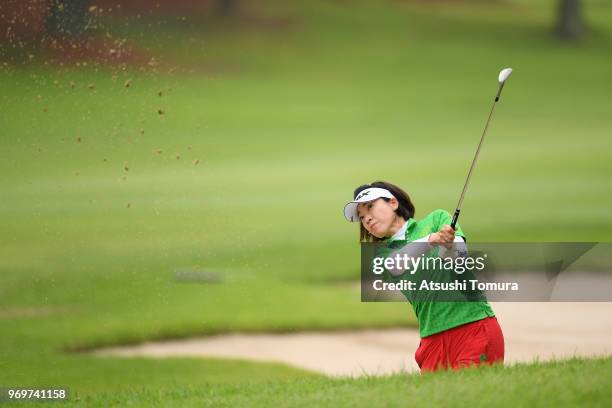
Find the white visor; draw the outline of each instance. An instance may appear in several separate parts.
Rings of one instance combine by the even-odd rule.
[[[362,191],[356,196],[354,200],[346,204],[344,208],[344,215],[347,220],[351,222],[359,222],[359,218],[357,210],[358,203],[370,202],[379,198],[395,198],[388,190],[381,188],[369,188]]]

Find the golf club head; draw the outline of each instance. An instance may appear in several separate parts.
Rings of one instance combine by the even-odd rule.
[[[504,83],[511,74],[512,72],[512,68],[506,68],[501,71],[500,71],[499,75],[498,80],[500,84]]]

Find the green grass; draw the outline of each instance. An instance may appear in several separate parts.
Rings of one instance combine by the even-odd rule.
[[[368,407],[373,405],[390,407],[419,406],[464,406],[487,407],[491,406],[516,407],[581,406],[608,406],[612,393],[609,386],[612,375],[612,358],[586,360],[576,359],[559,362],[524,364],[508,367],[486,367],[455,372],[444,372],[426,375],[397,374],[392,376],[349,379],[314,378],[233,386],[224,385],[219,387],[175,386],[161,389],[154,387],[84,396],[74,396],[75,402],[89,406],[127,405],[140,406],[166,406],[171,405],[187,407],[196,406],[306,407],[317,406],[327,407],[344,406]]]
[[[365,327],[414,326],[414,317],[406,304],[359,304],[359,292],[350,284],[360,276],[357,228],[344,222],[340,210],[357,184],[385,178],[406,188],[416,203],[418,218],[437,208],[453,209],[487,114],[498,70],[510,64],[515,70],[497,112],[464,205],[461,225],[472,241],[611,241],[612,233],[610,173],[612,169],[608,78],[612,57],[612,8],[603,1],[587,1],[591,33],[580,45],[559,44],[550,34],[554,6],[551,1],[439,4],[361,1],[351,3],[302,1],[297,3],[269,2],[258,13],[288,18],[283,29],[254,23],[222,25],[205,16],[190,16],[184,24],[170,23],[149,27],[147,18],[113,28],[163,62],[157,72],[130,67],[125,72],[107,68],[50,68],[41,64],[4,69],[0,73],[3,131],[0,137],[0,233],[3,239],[0,249],[0,384],[57,384],[61,382],[80,393],[144,386],[154,372],[163,396],[175,392],[162,386],[174,380],[183,383],[264,381],[307,374],[281,366],[205,360],[115,360],[63,354],[61,350],[230,331],[332,330]],[[218,284],[176,283],[173,271],[187,268],[214,272],[223,280]]]

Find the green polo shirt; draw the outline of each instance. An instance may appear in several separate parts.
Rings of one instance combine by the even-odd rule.
[[[438,301],[411,301],[408,294],[404,293],[413,308],[419,324],[420,337],[425,337],[468,323],[483,319],[483,318],[496,316],[487,301],[448,302]],[[404,240],[400,241],[388,239],[387,243],[394,242],[392,246],[397,248],[398,244],[411,242],[441,230],[444,225],[450,225],[452,220],[450,214],[444,210],[436,210],[420,220],[409,219]],[[456,225],[456,236],[465,237],[459,225]],[[386,279],[392,281],[400,278],[395,278],[385,271]],[[450,277],[447,273],[445,278]]]

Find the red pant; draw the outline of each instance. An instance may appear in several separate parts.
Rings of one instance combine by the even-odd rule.
[[[486,318],[443,331],[421,339],[420,345],[415,354],[415,358],[422,372],[451,368],[456,369],[484,363],[492,364],[496,362],[504,362],[504,340],[502,331],[495,316]]]

